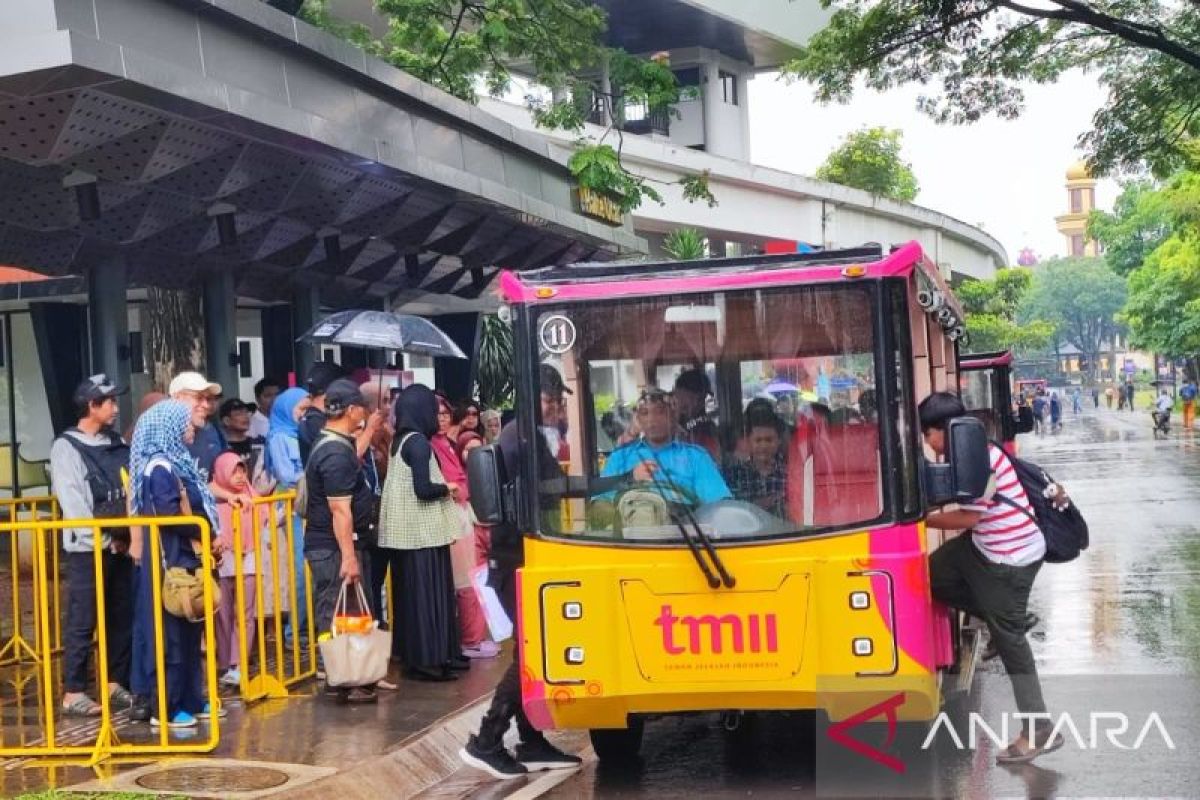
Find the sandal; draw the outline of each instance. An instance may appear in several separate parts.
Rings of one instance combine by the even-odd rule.
[[[79,717],[93,717],[100,716],[102,712],[102,707],[90,698],[85,695],[81,695],[69,703],[64,702],[61,707],[62,712],[64,716]]]
[[[1065,738],[1060,734],[1038,747],[1030,747],[1025,751],[1020,750],[1015,742],[1009,746],[997,756],[996,763],[1002,765],[1009,764],[1023,764],[1032,762],[1039,756],[1053,752],[1065,744]]]

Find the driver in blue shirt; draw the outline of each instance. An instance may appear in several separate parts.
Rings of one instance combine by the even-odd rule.
[[[604,478],[629,474],[634,482],[652,484],[652,489],[661,493],[669,502],[695,506],[732,498],[731,493],[714,460],[704,448],[678,440],[676,419],[670,393],[653,387],[643,392],[636,405],[636,418],[641,437],[612,451],[601,474]]]

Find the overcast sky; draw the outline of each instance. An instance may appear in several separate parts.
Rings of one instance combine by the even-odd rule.
[[[1015,122],[991,118],[963,127],[937,125],[915,109],[918,88],[906,88],[883,94],[861,91],[850,105],[822,107],[812,102],[811,91],[802,85],[789,85],[766,73],[750,82],[751,159],[756,163],[810,176],[846,133],[863,126],[882,125],[904,131],[904,154],[912,165],[921,189],[915,202],[984,228],[1003,244],[1014,264],[1022,247],[1032,247],[1041,258],[1066,254],[1066,240],[1056,231],[1054,217],[1066,211],[1065,170],[1080,154],[1075,145],[1079,135],[1090,127],[1091,117],[1103,101],[1103,92],[1092,77],[1076,73],[1054,85],[1028,88],[1025,113]],[[1098,206],[1109,209],[1119,189],[1113,181],[1102,181],[1098,189]]]

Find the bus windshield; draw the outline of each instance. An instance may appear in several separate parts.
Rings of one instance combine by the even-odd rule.
[[[867,525],[885,515],[876,363],[898,369],[897,358],[879,359],[873,329],[871,283],[632,298],[577,306],[539,307],[527,321],[538,344],[542,397],[537,424],[548,447],[537,449],[542,534],[633,543],[678,543],[682,524],[717,541],[771,539]]]

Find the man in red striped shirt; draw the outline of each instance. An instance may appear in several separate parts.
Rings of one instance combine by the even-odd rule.
[[[925,523],[931,528],[966,531],[942,545],[930,557],[930,583],[933,599],[984,621],[1013,686],[1019,713],[1040,716],[1035,727],[1032,717],[1026,717],[1022,732],[998,757],[998,763],[1024,763],[1062,746],[1062,736],[1049,741],[1052,724],[1048,716],[1031,648],[1026,638],[1028,597],[1045,554],[1044,536],[1031,517],[1033,510],[1008,456],[993,444],[989,449],[995,489],[990,495],[952,510],[928,513]],[[967,413],[961,399],[949,392],[933,392],[919,406],[920,425],[927,445],[939,456],[945,454],[947,422]],[[992,499],[998,493],[1019,504],[1017,509]]]

